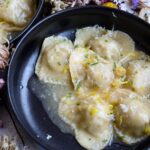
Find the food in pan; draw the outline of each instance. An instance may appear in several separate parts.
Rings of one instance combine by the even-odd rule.
[[[14,32],[20,31],[24,29],[32,18],[35,12],[36,8],[36,1],[34,0],[1,0],[0,3],[0,13],[0,43],[2,44],[7,42],[7,40],[11,38],[11,33]]]
[[[100,101],[100,99],[99,94],[91,94],[91,96],[88,92],[89,95],[82,96],[82,97],[74,95],[73,94],[69,97],[67,96],[62,98],[59,105],[59,114],[61,118],[73,128],[75,136],[78,142],[83,146],[88,149],[92,149],[94,150],[99,149],[103,149],[112,140],[113,134],[112,120],[113,118],[111,112],[111,108],[110,108],[108,103],[104,101]]]
[[[130,82],[132,82],[132,87],[134,88],[135,92],[141,95],[145,95],[149,94],[150,90],[150,75],[149,77],[150,71],[150,62],[146,62],[145,60],[132,60],[134,61],[130,61],[128,67],[127,66],[128,75],[127,77]]]
[[[130,144],[135,143],[142,140],[144,138],[150,134],[149,132],[150,118],[150,108],[149,110],[150,104],[148,100],[146,100],[142,99],[138,94],[130,90],[126,89],[120,89],[122,88],[115,90],[111,95],[111,100],[113,104],[115,101],[114,110],[115,121],[114,124],[114,128],[116,132],[123,142]]]
[[[36,74],[38,74],[41,81],[42,79],[44,82],[48,82],[56,84],[67,84],[69,81],[69,59],[70,55],[74,48],[73,44],[71,41],[64,37],[55,36],[51,36],[51,37],[45,39],[43,44],[41,54],[38,60],[36,67]]]
[[[73,84],[75,89],[79,89],[79,84],[80,86],[80,90],[82,90],[86,88],[98,87],[101,89],[108,89],[110,86],[114,78],[113,69],[113,63],[107,61],[100,57],[99,56],[98,54],[93,51],[92,51],[87,48],[76,48],[72,53],[69,60],[69,65],[71,77]]]
[[[135,43],[129,35],[123,32],[110,30],[97,26],[87,27],[81,29],[77,29],[74,41],[71,41],[65,37],[59,36],[52,36],[45,39],[42,48],[41,52],[36,65],[35,72],[38,76],[39,80],[47,84],[59,87],[63,86],[67,88],[68,91],[65,90],[63,95],[63,89],[59,90],[53,90],[52,95],[54,94],[55,99],[58,97],[57,101],[53,100],[57,103],[57,117],[61,118],[61,120],[69,126],[76,139],[80,145],[89,150],[98,150],[102,149],[113,142],[113,139],[118,139],[127,144],[132,144],[141,141],[150,135],[150,81],[150,57],[141,51],[137,50]],[[61,97],[59,93],[61,92]],[[57,123],[58,126],[61,126]]]

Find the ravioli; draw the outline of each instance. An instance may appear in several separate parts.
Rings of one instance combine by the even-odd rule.
[[[113,61],[117,61],[124,57],[128,54],[133,52],[135,48],[135,45],[133,41],[127,34],[120,31],[111,31],[109,30],[106,34],[99,37],[96,37],[92,39],[89,41],[89,45],[90,49],[98,53],[99,55],[100,56],[108,60]]]
[[[146,60],[133,60],[135,61],[131,61],[128,66],[128,79],[131,83],[132,81],[132,86],[133,88],[138,94],[142,95],[146,95],[150,94],[150,75],[149,77],[150,73],[150,63],[145,61]]]
[[[114,77],[113,72],[113,64],[107,61],[102,58],[100,58],[97,54],[92,51],[88,49],[82,48],[78,48],[71,54],[70,58],[69,65],[72,81],[74,85],[75,89],[83,88],[88,87],[86,88],[91,88],[96,86],[100,88],[101,89],[107,89],[113,80]]]
[[[100,56],[108,60],[116,60],[120,57],[121,49],[122,49],[121,45],[118,44],[117,41],[114,40],[110,37],[106,35],[104,35],[100,37],[97,37],[89,42],[89,46],[91,50],[93,50],[99,54],[99,56]]]
[[[124,143],[130,144],[135,143],[142,140],[142,139],[150,134],[145,132],[146,127],[150,128],[150,109],[149,111],[150,104],[148,101],[142,100],[142,98],[135,93],[129,90],[121,89],[116,91],[111,95],[113,95],[113,99],[117,99],[114,110],[115,120],[115,130],[117,134]]]
[[[111,112],[109,106],[104,101],[103,102],[99,96],[100,95],[87,96],[80,98],[73,94],[74,95],[70,95],[70,97],[67,96],[63,98],[62,99],[59,105],[59,114],[62,119],[73,128],[75,136],[77,140],[84,148],[92,150],[98,150],[102,149],[111,142],[113,134],[113,130],[111,122],[113,117],[112,118]]]
[[[130,144],[135,143],[139,141],[148,134],[149,136],[149,133],[145,133],[145,129],[146,127],[150,127],[150,113],[149,108],[150,106],[148,102],[144,102],[137,100],[139,99],[134,100],[129,99],[128,101],[127,99],[123,101],[116,107],[115,113],[116,121],[116,126],[118,129],[117,133],[117,134],[121,135],[121,133],[124,133],[122,139],[125,143]],[[118,132],[118,131],[122,131],[121,132]]]
[[[74,47],[71,41],[64,37],[58,36],[53,36],[46,38],[43,43],[41,52],[37,62],[35,72],[39,78],[41,80],[48,83],[59,84],[67,85],[70,81],[70,77],[69,68],[68,64],[70,55],[71,53],[74,49]]]
[[[89,83],[91,80],[94,84],[95,85],[101,89],[102,90],[107,90],[109,89],[112,82],[114,78],[113,68],[113,64],[109,62],[105,62],[102,58],[101,60],[100,58],[99,63],[91,65],[90,64],[87,70],[87,72]]]
[[[27,25],[27,24],[31,19],[33,16],[35,12],[35,5],[36,1],[34,0],[2,0],[0,3],[0,19],[4,20],[4,21],[8,22],[17,26],[23,27]]]
[[[78,29],[76,33],[76,37],[74,43],[74,45],[79,47],[83,47],[87,46],[89,41],[93,38],[100,36],[106,32],[106,31],[105,29],[98,26],[93,26],[95,27],[87,27],[80,29]]]

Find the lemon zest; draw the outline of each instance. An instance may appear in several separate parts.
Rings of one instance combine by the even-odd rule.
[[[121,125],[123,120],[123,117],[121,115],[119,118],[119,125]]]
[[[121,66],[115,69],[115,74],[117,77],[121,77],[125,75],[126,73],[126,69],[123,67]]]
[[[62,72],[65,74],[69,71],[69,69],[68,65],[65,65]]]
[[[150,126],[146,126],[144,130],[144,132],[148,135],[150,135]]]
[[[89,108],[89,112],[92,117],[93,117],[98,113],[98,109],[92,106],[90,107]]]

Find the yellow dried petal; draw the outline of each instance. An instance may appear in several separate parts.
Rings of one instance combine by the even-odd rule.
[[[103,6],[113,8],[118,8],[118,7],[115,3],[111,2],[107,2],[101,5]]]

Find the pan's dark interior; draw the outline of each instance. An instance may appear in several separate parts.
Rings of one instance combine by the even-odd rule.
[[[11,60],[8,72],[8,80],[7,78],[8,86],[9,102],[17,118],[21,124],[25,129],[35,140],[46,148],[50,150],[82,150],[83,148],[79,146],[73,136],[68,134],[64,134],[51,122],[43,108],[40,101],[32,94],[28,87],[28,82],[30,78],[34,75],[34,69],[38,55],[40,51],[41,45],[45,37],[55,34],[64,35],[71,39],[74,39],[74,31],[78,28],[97,24],[104,27],[110,29],[114,28],[125,32],[129,34],[136,41],[138,45],[142,46],[144,51],[148,54],[150,54],[150,27],[148,24],[132,15],[116,10],[106,8],[92,7],[79,8],[72,10],[68,10],[49,17],[45,19],[28,32],[21,41],[18,45],[17,49]],[[127,146],[121,143],[115,143],[105,149],[110,150],[116,150],[147,149],[150,140],[146,138],[146,140],[142,142],[132,146]],[[48,134],[52,135],[52,140],[47,140],[46,138]]]

